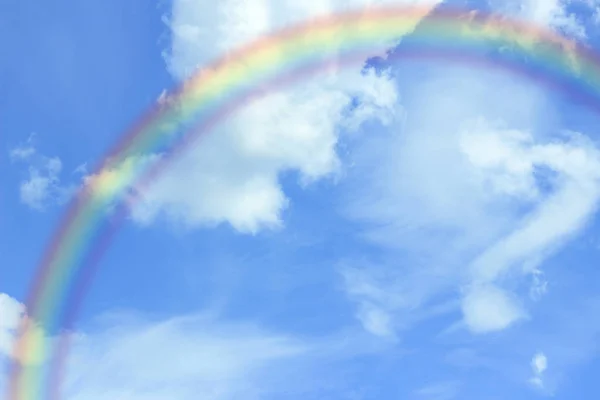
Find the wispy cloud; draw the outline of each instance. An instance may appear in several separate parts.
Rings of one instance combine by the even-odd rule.
[[[3,355],[12,357],[13,353],[14,335],[19,326],[24,315],[25,309],[24,305],[14,299],[6,294],[0,292],[0,351]]]
[[[532,297],[541,295],[547,285],[539,280],[542,262],[562,248],[585,228],[597,209],[600,192],[600,153],[595,143],[583,134],[565,132],[551,141],[533,132],[549,129],[544,119],[552,105],[540,96],[541,91],[523,83],[482,71],[465,75],[461,69],[430,67],[419,82],[402,82],[407,93],[405,105],[406,120],[383,130],[390,132],[355,150],[350,160],[356,166],[350,171],[351,183],[347,187],[347,213],[352,218],[367,224],[366,238],[389,252],[397,261],[381,267],[367,266],[363,273],[371,284],[370,292],[389,305],[383,307],[394,320],[403,319],[409,307],[394,306],[398,298],[418,298],[420,304],[461,293],[464,326],[477,333],[506,329],[527,315],[518,294],[511,291],[517,277],[538,279],[536,288],[532,288]],[[402,286],[389,285],[390,281],[370,278],[381,274],[382,267],[388,276],[402,273]],[[490,97],[485,94],[492,87],[502,89]],[[497,84],[482,85],[486,79]]]
[[[458,302],[447,298],[443,301],[431,302],[431,297],[436,295],[445,285],[443,275],[436,275],[430,270],[420,270],[393,263],[387,263],[376,265],[366,261],[360,262],[355,261],[346,261],[337,268],[342,278],[344,290],[351,301],[357,305],[356,317],[365,330],[379,337],[394,341],[399,338],[397,334],[424,320],[454,312],[460,309]]]
[[[9,153],[10,157],[12,161],[17,161],[17,160],[21,161],[29,160],[36,152],[34,145],[35,134],[31,134],[26,142],[12,149]]]
[[[278,398],[283,395],[289,398],[304,398],[329,391],[340,393],[354,390],[355,385],[348,385],[346,374],[338,374],[333,366],[340,366],[356,357],[378,353],[386,348],[359,333],[345,330],[323,337],[302,337],[265,328],[254,322],[227,320],[212,312],[170,317],[158,320],[135,313],[122,311],[103,314],[87,324],[89,328],[72,333],[65,379],[61,384],[66,400],[87,400],[108,398],[137,399],[196,399],[200,396],[217,400]],[[23,305],[3,293],[0,298],[1,333],[7,332],[12,335],[6,342],[3,334],[0,351],[14,342],[14,325],[26,315]],[[44,372],[48,366],[43,360],[38,360],[35,367]],[[0,390],[7,389],[1,385],[7,378],[0,374]],[[50,351],[52,343],[48,342],[45,348]]]
[[[38,211],[42,211],[51,206],[64,204],[74,192],[76,188],[76,184],[63,184],[61,181],[61,174],[63,170],[63,163],[59,157],[49,157],[39,153],[34,142],[35,136],[31,135],[27,142],[10,150],[9,154],[12,162],[27,166],[26,176],[21,182],[19,188],[19,194],[21,202],[25,205]]]
[[[67,399],[121,398],[134,399],[163,399],[167,398],[192,399],[203,397],[218,399],[233,399],[242,395],[248,398],[261,398],[271,390],[277,390],[269,385],[277,380],[276,371],[299,357],[306,355],[306,345],[292,338],[266,332],[251,324],[225,324],[206,317],[185,317],[156,322],[124,320],[96,333],[81,336],[75,341],[67,381],[65,385]]]

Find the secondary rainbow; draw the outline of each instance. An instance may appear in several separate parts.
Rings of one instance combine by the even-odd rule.
[[[25,361],[57,355],[55,372],[61,369],[63,351],[55,351],[43,333],[70,326],[84,292],[83,275],[98,261],[101,251],[93,247],[101,237],[106,244],[113,229],[106,230],[106,207],[132,200],[130,190],[133,186],[139,191],[177,155],[199,136],[245,103],[267,91],[318,72],[324,64],[343,66],[351,62],[364,62],[365,55],[388,48],[409,32],[409,40],[402,43],[396,53],[407,56],[432,55],[439,59],[458,59],[483,65],[493,65],[537,79],[597,109],[600,96],[600,62],[595,53],[551,32],[523,23],[487,14],[476,14],[458,9],[432,10],[426,7],[396,8],[370,9],[325,17],[287,29],[259,40],[208,65],[168,96],[168,101],[156,105],[117,143],[73,201],[42,259],[27,302],[30,318],[42,329],[32,329],[32,324],[24,325],[14,355],[25,363],[15,363],[11,371],[9,400],[57,398],[59,391],[50,389],[51,384],[58,387],[55,374],[49,379],[42,368]],[[159,163],[137,163],[139,157],[157,153],[167,154]],[[507,45],[512,51],[498,52],[490,59],[489,49]]]

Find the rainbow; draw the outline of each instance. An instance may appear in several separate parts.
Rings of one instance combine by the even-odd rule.
[[[15,352],[16,359],[10,375],[9,399],[59,398],[60,379],[66,354],[68,333],[50,341],[44,333],[72,327],[80,303],[93,276],[94,269],[123,217],[136,200],[130,188],[141,191],[168,163],[202,135],[249,102],[273,90],[314,75],[326,67],[363,63],[368,56],[400,44],[388,57],[389,62],[412,58],[452,61],[497,68],[522,75],[558,90],[600,112],[600,59],[591,51],[561,36],[527,24],[492,15],[454,9],[434,10],[424,7],[370,9],[324,17],[286,29],[242,48],[203,68],[167,97],[169,101],[155,104],[109,152],[72,202],[41,261],[27,301],[30,318],[21,330]],[[158,153],[165,155],[157,163],[137,163],[143,156]],[[108,222],[106,208],[116,204],[121,206]],[[49,372],[29,360],[50,360]],[[509,45],[512,51],[490,53],[490,49]]]

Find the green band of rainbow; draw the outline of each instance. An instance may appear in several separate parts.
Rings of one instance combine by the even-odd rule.
[[[210,117],[240,97],[272,79],[335,57],[351,54],[364,54],[389,48],[407,33],[411,33],[407,45],[435,52],[454,52],[481,58],[489,57],[489,51],[499,46],[510,46],[512,51],[493,56],[514,67],[536,71],[550,80],[567,84],[575,91],[598,98],[600,83],[600,64],[595,54],[558,35],[524,24],[489,15],[474,15],[462,10],[443,10],[430,14],[430,7],[372,9],[321,18],[313,22],[297,26],[260,40],[231,54],[199,71],[171,96],[169,103],[153,110],[114,149],[72,204],[41,264],[28,303],[31,318],[45,330],[51,331],[60,327],[60,319],[68,305],[69,294],[78,283],[74,280],[106,217],[106,208],[126,197],[127,189],[136,184],[148,171],[148,166],[136,162],[138,157],[168,150],[185,138],[195,124]],[[13,369],[10,399],[31,399],[44,397],[42,374],[36,366]],[[51,346],[41,330],[26,326],[16,351],[21,359],[40,359],[51,352]]]

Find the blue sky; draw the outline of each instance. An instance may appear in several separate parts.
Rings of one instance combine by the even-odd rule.
[[[597,259],[600,254],[600,228],[596,213],[600,195],[600,144],[597,136],[598,116],[559,94],[507,73],[414,61],[393,65],[380,60],[377,70],[353,68],[291,86],[247,106],[179,160],[155,182],[115,239],[83,304],[65,386],[66,399],[372,399],[471,399],[592,398],[598,394],[600,320]],[[355,0],[285,1],[281,0],[159,1],[128,0],[35,2],[3,0],[0,5],[1,58],[0,67],[0,176],[4,189],[0,196],[0,361],[9,363],[15,324],[28,313],[22,306],[39,257],[66,207],[66,201],[101,156],[131,123],[167,89],[213,58],[256,37],[321,13],[378,4],[456,5],[525,19],[594,46],[600,46],[600,3],[594,0],[380,1]]]

